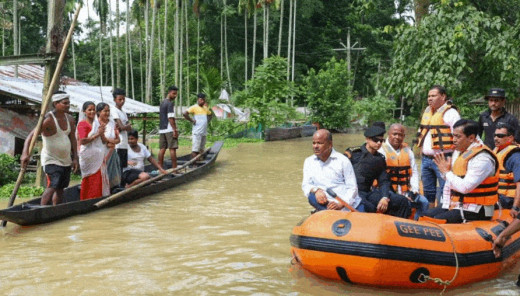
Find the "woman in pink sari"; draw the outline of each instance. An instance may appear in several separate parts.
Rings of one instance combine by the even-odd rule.
[[[79,151],[79,160],[82,178],[80,196],[81,200],[89,199],[109,195],[110,192],[106,176],[106,166],[104,160],[104,156],[106,152],[106,146],[103,142],[102,138],[105,131],[105,127],[98,124],[94,131],[94,122],[97,121],[95,103],[88,101],[83,104],[82,109],[83,113],[77,126],[77,135]]]

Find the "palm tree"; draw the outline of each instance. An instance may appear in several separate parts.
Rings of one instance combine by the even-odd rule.
[[[94,0],[93,3],[94,9],[98,15],[100,19],[100,29],[98,41],[99,41],[99,60],[100,82],[100,86],[103,86],[103,57],[102,42],[103,36],[106,31],[106,27],[108,7],[108,3],[104,0]]]
[[[200,25],[200,12],[201,4],[202,0],[195,0],[193,6],[193,10],[197,19],[197,44],[196,65],[196,92],[199,93],[200,77]]]
[[[269,26],[270,12],[270,8],[271,2],[274,0],[263,0],[263,16],[264,20],[263,25],[263,57],[264,59],[268,57],[269,37]]]
[[[257,18],[257,9],[258,5],[256,2],[254,6],[253,17],[253,39],[252,58],[252,67],[251,72],[252,70],[251,78],[254,78],[254,74],[256,63],[255,64],[256,45],[256,38]]]
[[[295,50],[296,30],[296,24],[297,8],[296,10],[297,5],[297,1],[295,0],[294,1],[294,5],[293,9],[294,9],[293,17],[292,42],[292,71],[291,80],[294,84],[295,72]],[[295,95],[291,95],[291,106],[293,106],[294,96]]]
[[[186,47],[186,69],[187,73],[186,78],[186,90],[187,98],[188,98],[187,102],[189,102],[190,86],[190,65],[189,44],[189,32],[188,11],[188,6],[186,3],[184,6],[185,27]]]
[[[113,48],[112,32],[113,28],[113,21],[111,11],[112,2],[109,0],[109,11],[110,11],[108,15],[109,20],[109,24],[110,26],[108,30],[109,34],[109,38],[110,56],[110,60],[111,78],[111,85],[113,89],[115,87],[114,70]]]
[[[179,37],[180,34],[179,29],[179,9],[180,5],[179,0],[176,0],[175,9],[175,15],[174,19],[175,23],[174,32],[174,76],[175,76],[174,80],[176,85],[178,85],[179,79]],[[178,106],[177,102],[176,102],[175,106]],[[178,98],[175,99],[178,101]]]
[[[283,29],[283,23],[284,5],[284,0],[278,0],[277,3],[278,4],[279,2],[280,12],[279,31],[278,42],[278,46],[277,55],[280,56],[281,52],[282,33]]]
[[[17,0],[13,0],[13,42],[14,56],[19,55],[19,49],[18,36],[19,38],[18,31],[18,24],[19,20],[18,11],[18,2]],[[18,66],[15,66],[15,74],[14,72],[15,77],[18,77]]]
[[[227,82],[229,87],[230,95],[232,92],[232,88],[230,76],[229,62],[228,53],[227,32],[227,14],[230,13],[230,9],[228,9],[227,5],[226,0],[223,0],[224,8],[223,7],[224,25],[224,37],[225,57],[226,68],[227,78]]]
[[[129,0],[126,0],[126,14],[125,16],[126,20],[125,29],[126,33],[125,44],[125,88],[128,93],[130,91],[129,84],[131,79],[131,88],[132,98],[135,99],[135,95],[133,81],[133,75],[131,50],[130,39],[130,33],[129,29],[130,19],[129,20],[130,11]]]
[[[119,87],[121,86],[121,82],[120,80],[121,76],[120,69],[120,30],[120,15],[119,4],[119,0],[116,0],[116,51],[116,86]]]
[[[167,67],[166,68],[167,52],[167,35],[168,21],[167,23],[168,17],[168,2],[169,1],[165,0],[164,17],[164,28],[163,37],[164,41],[163,48],[163,61],[164,59],[163,66],[163,71],[164,75],[165,75]],[[165,92],[165,83],[161,83],[161,94],[162,96]]]
[[[2,28],[2,56],[5,56],[5,29],[7,25],[7,21],[5,17],[4,1],[3,3],[0,3],[0,10],[2,17],[1,23],[0,24]]]
[[[245,60],[244,67],[244,76],[245,80],[243,81],[247,82],[248,78],[248,19],[252,9],[255,5],[254,0],[239,0],[239,11],[240,13],[243,8],[244,18],[244,37],[245,35],[244,47],[245,57],[244,62]],[[247,84],[245,84],[245,88],[247,89]]]
[[[292,33],[293,13],[293,4],[294,0],[289,0],[289,19],[288,32],[287,61],[287,80],[288,82],[290,78],[291,58],[291,53],[292,37]]]
[[[148,69],[146,87],[146,102],[149,103],[151,102],[152,88],[152,63],[153,61],[152,56],[153,58],[155,31],[155,26],[157,11],[157,2],[153,2],[152,13],[152,21],[151,28],[150,45],[148,57],[149,59],[147,63],[148,63]]]

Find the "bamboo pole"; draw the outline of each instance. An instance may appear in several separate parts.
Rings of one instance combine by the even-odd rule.
[[[127,194],[137,189],[157,181],[170,174],[185,168],[189,165],[192,164],[204,155],[205,155],[209,152],[211,148],[207,148],[206,150],[181,166],[174,168],[168,169],[166,174],[161,174],[155,177],[138,184],[130,188],[114,194],[94,204],[95,207],[100,208],[106,205],[123,197]]]
[[[49,90],[53,89],[58,81],[66,54],[67,49],[71,40],[76,22],[80,11],[83,4],[80,3],[75,13],[73,21],[70,28],[61,52],[59,58],[58,63],[50,84]],[[30,156],[35,145],[36,141],[41,130],[42,123],[52,95],[52,91],[48,91],[45,97],[42,102],[41,111],[38,122],[36,126],[35,130],[28,149]],[[21,169],[12,193],[9,200],[8,207],[11,207],[14,203],[17,193],[23,179],[27,167],[22,165]],[[5,227],[8,222],[4,220],[2,223],[2,227]]]

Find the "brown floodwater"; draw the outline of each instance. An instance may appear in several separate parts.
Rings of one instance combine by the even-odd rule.
[[[311,137],[289,141],[246,144],[221,151],[214,168],[200,179],[168,191],[115,207],[39,226],[22,227],[9,223],[0,236],[0,290],[2,295],[321,295],[400,295],[404,294],[435,295],[441,291],[393,290],[359,286],[319,278],[290,263],[291,259],[289,237],[293,226],[311,211],[300,189],[304,158],[312,154]],[[519,266],[503,273],[499,278],[446,291],[445,295],[518,295],[520,291],[514,284],[519,272]],[[340,152],[346,147],[362,144],[362,135],[334,135],[334,145]]]

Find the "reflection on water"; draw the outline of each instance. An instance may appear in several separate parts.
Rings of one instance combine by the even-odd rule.
[[[20,227],[9,223],[0,238],[0,286],[4,295],[217,295],[362,295],[373,294],[396,295],[408,294],[431,295],[438,291],[388,290],[357,286],[321,279],[296,266],[290,266],[289,237],[292,227],[303,217],[309,214],[310,208],[300,189],[303,160],[312,153],[311,138],[280,142],[243,144],[236,148],[222,151],[213,170],[201,179],[174,189],[130,203],[53,223],[31,227]],[[512,284],[519,272],[516,268],[497,279],[448,291],[445,295],[516,295],[519,290]],[[335,148],[341,152],[347,146],[361,145],[363,138],[359,135],[334,135]]]

